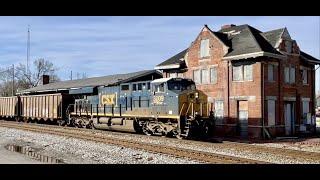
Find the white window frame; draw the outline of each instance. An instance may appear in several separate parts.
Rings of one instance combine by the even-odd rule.
[[[238,66],[232,65],[232,81],[235,82],[236,82],[253,81],[254,77],[253,78],[253,73],[254,69],[253,64],[248,64],[250,65],[242,65]],[[233,76],[235,75],[234,72],[234,68],[239,68],[240,70],[240,71],[238,75],[239,76]],[[251,69],[251,75],[250,75],[248,80],[247,76],[247,72],[248,74],[247,68],[250,67]],[[235,79],[235,77],[237,77],[240,79]]]
[[[193,81],[197,84],[201,84],[201,71],[199,69],[195,69],[194,71],[193,69]],[[199,79],[200,80],[196,80],[195,77],[196,71],[198,73]]]
[[[210,82],[210,77],[209,70],[207,69],[201,69],[201,84],[209,84]],[[206,72],[204,75],[203,72],[206,71]],[[204,81],[206,78],[206,82]]]
[[[236,82],[243,81],[243,66],[241,65],[239,66],[232,66],[232,81]],[[234,68],[238,68],[239,69],[239,73],[238,76],[235,76],[234,72]],[[238,77],[240,79],[235,79],[235,77]]]
[[[202,41],[201,39],[200,46],[200,58],[202,58],[210,56],[209,43],[210,43],[209,39],[203,39]]]
[[[209,72],[210,70],[209,74],[210,72],[210,84],[217,84],[218,76],[218,69],[215,65],[214,67],[210,67]],[[212,76],[212,72],[214,72],[211,70],[214,70],[215,74],[215,76]]]
[[[243,65],[243,80],[246,81],[253,81],[253,65],[251,64],[249,65]],[[248,69],[251,69],[251,71],[248,79],[247,77]]]

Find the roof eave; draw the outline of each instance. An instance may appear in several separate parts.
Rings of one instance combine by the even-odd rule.
[[[179,64],[170,64],[170,65],[157,66],[153,69],[159,70],[168,69],[174,69],[179,68],[182,66]]]
[[[320,60],[312,60],[307,58],[302,55],[301,54],[301,58],[312,64],[320,65]]]
[[[259,52],[250,53],[238,55],[225,57],[221,58],[224,60],[235,60],[244,59],[260,57],[264,56],[271,57],[279,59],[285,59],[285,56],[284,55],[280,55],[272,53],[261,51]]]

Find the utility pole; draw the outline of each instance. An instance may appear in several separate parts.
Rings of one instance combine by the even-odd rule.
[[[27,40],[27,58],[26,71],[28,78],[29,76],[29,64],[30,50],[30,25],[28,25],[28,29]]]
[[[71,71],[71,77],[70,75],[72,81],[72,69]]]
[[[13,97],[15,93],[13,92],[15,92],[14,90],[15,80],[14,82],[15,78],[15,71],[14,64],[12,64],[12,95]]]

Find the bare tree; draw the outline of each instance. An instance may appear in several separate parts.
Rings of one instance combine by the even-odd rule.
[[[59,70],[55,67],[54,67],[53,63],[47,60],[42,59],[38,59],[33,62],[34,67],[34,71],[28,71],[25,65],[20,63],[17,67],[16,70],[16,76],[18,81],[21,85],[21,88],[28,88],[35,87],[42,84],[42,76],[45,75],[49,75],[50,77],[50,83],[53,82],[60,81],[59,77],[57,76],[56,71]]]
[[[10,68],[0,68],[0,95],[3,96],[9,96],[14,94],[14,91],[16,87],[16,85],[12,83],[13,81],[14,75],[13,71],[13,67],[8,67]],[[15,85],[15,87],[12,86]]]
[[[57,75],[56,73],[57,69],[53,64],[53,63],[47,60],[42,59],[38,59],[33,62],[33,67],[31,68],[33,69],[28,72],[25,65],[20,63],[14,70],[11,66],[11,68],[0,68],[0,95],[3,96],[8,96],[12,95],[12,92],[14,92],[34,87],[42,84],[42,76],[45,75],[49,75],[50,79],[49,80],[50,84],[52,82],[60,81],[60,79]],[[13,77],[14,79],[14,83],[12,83],[13,81]]]

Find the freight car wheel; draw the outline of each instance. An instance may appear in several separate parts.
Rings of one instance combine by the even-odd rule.
[[[66,121],[64,120],[58,120],[57,122],[59,126],[65,126],[66,125]]]

